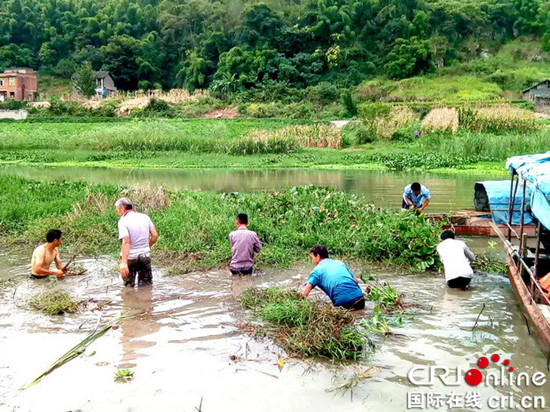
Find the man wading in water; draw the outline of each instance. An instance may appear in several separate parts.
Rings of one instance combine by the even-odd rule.
[[[326,247],[322,245],[316,245],[311,249],[310,254],[312,263],[316,265],[309,276],[303,289],[299,297],[306,298],[314,287],[319,286],[329,297],[334,305],[343,307],[347,309],[354,310],[364,309],[365,305],[364,295],[358,284],[359,280],[350,270],[346,264],[338,260],[330,259]]]
[[[232,258],[230,264],[230,270],[232,274],[252,274],[254,262],[254,254],[261,252],[261,243],[255,231],[248,230],[248,215],[242,213],[237,215],[236,220],[237,229],[229,234],[229,238],[232,250]]]
[[[42,279],[46,278],[50,275],[54,275],[60,278],[63,276],[66,270],[61,263],[59,255],[58,248],[62,241],[62,232],[56,229],[50,229],[47,233],[46,237],[47,243],[37,247],[32,254],[31,267],[31,279]],[[49,270],[52,262],[54,261],[57,269]]]
[[[150,247],[154,245],[158,238],[158,234],[149,216],[134,211],[132,202],[126,198],[120,198],[115,203],[115,207],[120,218],[118,222],[119,240],[122,240],[122,245],[120,271],[124,285],[134,287],[136,278],[138,275],[138,286],[152,285],[152,275],[150,255]]]
[[[450,230],[444,230],[440,236],[442,241],[437,247],[437,251],[439,254],[444,267],[446,281],[448,288],[456,288],[466,290],[473,276],[473,271],[469,263],[474,261],[475,256],[464,242],[456,239],[454,231]]]

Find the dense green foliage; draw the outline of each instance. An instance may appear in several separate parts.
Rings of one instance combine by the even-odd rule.
[[[243,194],[227,194],[180,192],[166,193],[148,189],[126,192],[140,210],[148,210],[161,235],[157,250],[192,257],[197,266],[215,266],[226,263],[231,256],[227,236],[234,228],[234,218],[238,212],[248,213],[251,220],[251,229],[256,230],[265,247],[258,259],[265,264],[287,264],[306,257],[309,249],[315,244],[325,244],[334,255],[399,264],[420,269],[434,268],[438,265],[435,252],[439,228],[429,223],[421,216],[394,210],[378,210],[367,204],[363,198],[326,188],[306,187],[271,193]],[[118,249],[116,230],[117,217],[112,205],[123,189],[111,186],[88,186],[87,192],[84,184],[50,183],[8,177],[1,177],[0,210],[3,223],[1,235],[11,235],[7,240],[26,240],[34,243],[41,239],[49,228],[57,227],[64,231],[67,247],[91,254],[113,252]]]
[[[95,70],[107,70],[113,75],[119,88],[126,89],[184,86],[190,89],[211,87],[212,91],[222,96],[245,90],[255,90],[257,98],[267,98],[289,89],[318,85],[320,94],[339,93],[334,84],[349,86],[376,75],[404,78],[428,72],[453,62],[476,58],[518,36],[525,35],[543,36],[543,45],[549,45],[549,9],[545,0],[407,0],[338,0],[268,1],[264,3],[247,0],[189,0],[4,0],[0,6],[0,66],[27,66],[47,70],[56,75],[69,78],[80,64],[90,62]]]

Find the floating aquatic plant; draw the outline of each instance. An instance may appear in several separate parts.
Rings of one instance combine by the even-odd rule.
[[[55,289],[49,290],[39,293],[32,297],[29,303],[31,307],[41,311],[47,315],[57,315],[65,313],[74,313],[78,311],[78,302],[71,298],[70,294],[63,290],[57,288]]]

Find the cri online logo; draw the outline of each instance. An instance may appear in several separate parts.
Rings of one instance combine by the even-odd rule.
[[[514,373],[514,369],[510,364],[510,360],[505,358],[500,365],[501,356],[497,354],[490,355],[491,362],[500,368],[482,373],[490,364],[489,358],[482,356],[477,360],[477,368],[468,369],[464,374],[462,367],[451,368],[436,365],[428,366],[416,366],[410,369],[407,376],[409,381],[416,386],[433,386],[437,380],[441,381],[444,386],[459,386],[465,382],[471,386],[477,386],[484,383],[484,386],[500,387],[509,386],[542,386],[546,381],[546,375],[541,372],[537,372],[531,375],[526,372]]]
[[[471,386],[476,386],[480,384],[483,380],[483,375],[481,371],[477,369],[471,369],[466,372],[465,377],[465,381]],[[487,357],[482,356],[478,359],[477,364],[479,368],[484,369],[489,366],[489,361]],[[494,354],[490,357],[492,362],[496,363],[500,360],[500,356],[498,354]],[[511,362],[507,359],[503,361],[503,366],[509,366]],[[509,369],[510,372],[513,372],[514,368],[510,366]]]

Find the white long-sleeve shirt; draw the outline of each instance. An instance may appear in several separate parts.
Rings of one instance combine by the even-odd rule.
[[[470,264],[475,258],[475,256],[464,242],[459,240],[449,238],[440,243],[437,247],[437,251],[439,254],[444,267],[446,283],[447,281],[460,277],[471,278],[473,277],[473,271]]]

